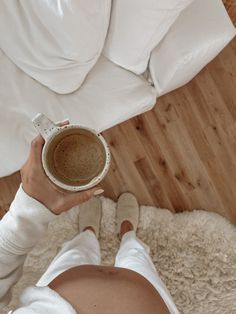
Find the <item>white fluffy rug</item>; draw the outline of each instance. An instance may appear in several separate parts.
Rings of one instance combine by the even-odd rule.
[[[181,313],[192,314],[231,314],[236,313],[236,228],[219,215],[202,211],[187,212],[173,215],[169,210],[141,206],[141,218],[138,232],[138,236],[151,247],[151,254],[157,269],[168,288],[175,302]],[[24,271],[24,275],[14,290],[14,297],[8,309],[12,308],[17,302],[17,297],[24,287],[35,283],[47,267],[56,253],[58,247],[66,240],[70,239],[77,234],[77,220],[78,210],[73,209],[68,213],[64,214],[57,218],[50,226],[48,232],[27,258]],[[101,247],[104,264],[112,264],[118,248],[119,243],[115,235],[115,203],[109,199],[101,198],[103,203],[103,216],[101,232]]]

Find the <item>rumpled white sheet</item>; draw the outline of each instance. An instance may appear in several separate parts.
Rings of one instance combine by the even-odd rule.
[[[12,61],[26,73],[54,91],[63,94],[72,92],[79,88],[87,75],[99,58],[103,48],[109,24],[110,16],[111,0],[52,0],[54,1],[42,0],[38,1],[32,0],[0,0],[0,47]]]
[[[29,143],[37,133],[34,129],[31,120],[38,112],[42,112],[55,121],[63,120],[65,118],[69,118],[71,122],[93,128],[98,132],[107,129],[132,117],[148,110],[155,104],[156,98],[154,88],[142,77],[136,75],[117,66],[106,58],[101,56],[98,62],[89,74],[81,88],[73,93],[65,95],[61,95],[54,92],[37,82],[22,71],[9,60],[4,53],[0,54],[0,177],[8,175],[20,169],[28,155]]]

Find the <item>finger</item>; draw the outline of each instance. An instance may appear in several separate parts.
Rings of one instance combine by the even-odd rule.
[[[71,124],[70,123],[69,119],[68,118],[66,119],[65,120],[56,122],[56,125],[61,127],[67,125]]]
[[[85,193],[83,194],[87,195],[87,197],[91,198],[92,196],[96,196],[101,194],[105,191],[100,187],[94,187],[94,188],[87,190],[83,192],[80,193]]]
[[[45,141],[41,135],[38,135],[31,143],[30,158],[31,158],[38,162],[41,161],[41,157],[43,146],[45,142]],[[70,119],[65,119],[65,120],[58,122],[57,125],[62,126],[68,125],[70,123],[69,120]]]
[[[69,208],[71,208],[77,205],[85,202],[89,200],[91,197],[102,194],[105,191],[100,187],[96,187],[82,192],[77,192],[72,194],[68,194],[66,197],[66,201]]]
[[[45,141],[41,135],[39,135],[31,142],[30,157],[31,158],[36,161],[40,161],[41,163],[41,158],[43,146],[45,142]]]

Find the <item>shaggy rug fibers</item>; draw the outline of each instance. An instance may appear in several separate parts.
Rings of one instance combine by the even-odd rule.
[[[141,239],[151,247],[151,254],[157,269],[160,275],[167,286],[175,302],[181,313],[192,314],[231,314],[236,313],[236,228],[219,215],[202,211],[187,212],[178,214],[174,214],[167,210],[150,207],[142,206],[138,235]],[[24,287],[35,283],[46,269],[52,259],[55,255],[58,248],[63,242],[72,238],[77,234],[77,221],[78,209],[72,209],[71,211],[58,217],[50,226],[48,232],[45,236],[29,255],[25,264],[24,275],[20,281],[14,289],[13,299],[8,309],[12,308],[17,302],[18,296]],[[103,260],[103,264],[108,265],[113,264],[115,255],[118,249],[119,243],[115,235],[115,203],[109,199],[101,198],[103,203],[103,215],[100,239]]]

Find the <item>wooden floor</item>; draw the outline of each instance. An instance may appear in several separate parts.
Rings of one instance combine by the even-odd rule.
[[[189,210],[199,208],[220,213],[236,224],[236,39],[188,85],[158,99],[155,108],[151,111],[126,122],[103,133],[110,144],[113,157],[113,163],[111,171],[104,184],[106,195],[116,199],[121,192],[128,190],[136,194],[141,204],[151,204],[177,211]]]
[[[223,2],[228,13],[231,19],[235,26],[236,24],[236,0],[223,0]]]
[[[230,45],[195,78],[188,85],[158,99],[155,108],[151,111],[135,118],[134,118],[103,133],[110,145],[113,158],[111,170],[103,183],[106,195],[116,200],[120,193],[127,190],[133,192],[138,198],[140,203],[153,205],[171,209],[176,212],[198,208],[220,213],[236,224],[236,38]],[[8,207],[20,182],[20,177],[18,173],[10,177],[0,179],[0,211],[2,215]]]

